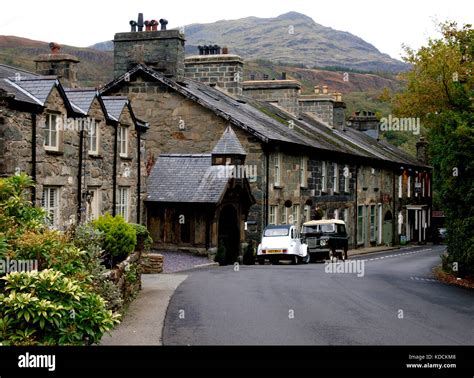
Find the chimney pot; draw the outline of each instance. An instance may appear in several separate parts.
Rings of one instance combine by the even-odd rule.
[[[323,94],[327,94],[328,92],[328,86],[326,85],[324,86],[323,87]]]
[[[282,80],[286,80],[287,79],[287,75],[286,72],[282,72]]]
[[[144,23],[146,28],[145,30],[147,31],[151,31],[151,26],[150,21],[146,20],[148,21],[144,21],[146,22]]]
[[[153,19],[153,20],[150,21],[151,29],[153,31],[157,31],[157,29],[158,21]]]
[[[161,25],[161,30],[166,30],[166,29],[168,22],[166,19],[160,19],[159,22]]]
[[[131,26],[131,32],[136,32],[137,30],[137,22],[133,20],[132,19],[129,23]]]
[[[139,32],[143,31],[143,25],[144,27],[143,18],[143,13],[139,13],[138,16],[138,20],[137,24],[138,30]]]
[[[315,94],[319,94],[320,92],[320,87],[318,86],[314,86],[314,92]]]
[[[268,74],[264,74],[263,77],[264,80],[268,80],[269,79],[269,75]]]
[[[229,52],[229,51],[228,47],[223,47],[222,50],[222,54],[228,54]]]
[[[58,54],[61,47],[58,43],[52,42],[50,42],[49,45],[52,54]]]

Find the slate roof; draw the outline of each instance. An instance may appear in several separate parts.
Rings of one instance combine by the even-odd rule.
[[[222,136],[213,149],[212,154],[217,155],[246,155],[246,151],[245,151],[232,128],[232,127],[228,126],[224,132]]]
[[[167,78],[162,74],[144,65],[140,64],[115,79],[101,89],[101,93],[105,93],[131,76],[141,72],[203,106],[234,125],[249,132],[265,143],[275,142],[282,143],[287,143],[307,148],[313,148],[358,157],[365,159],[383,161],[395,164],[411,165],[417,167],[429,167],[415,158],[383,141],[377,141],[360,131],[346,126],[345,131],[333,128],[315,117],[308,114],[304,114],[297,118],[280,108],[271,104],[241,96],[235,98],[214,87],[189,79],[184,79],[180,82],[176,82]],[[289,120],[293,123],[295,127],[289,127]]]
[[[15,100],[26,103],[37,105],[42,105],[41,101],[40,101],[16,84],[15,82],[8,79],[0,79],[0,88],[9,94],[13,95]]]
[[[15,79],[15,77],[19,77],[16,75],[19,74],[21,78],[30,78],[39,77],[40,75],[18,68],[10,66],[4,64],[0,64],[0,79],[8,78]]]
[[[95,88],[65,88],[66,95],[70,102],[71,102],[86,113],[88,113],[92,103],[94,99],[98,93]]]
[[[211,154],[165,154],[159,156],[147,180],[148,202],[169,202],[192,203],[209,203],[216,204],[222,199],[228,184],[229,178],[224,174],[222,170],[225,166],[212,166]]]
[[[54,86],[58,85],[59,81],[55,78],[49,77],[34,77],[20,80],[15,82],[16,86],[17,85],[27,92],[40,101],[41,105],[45,105],[44,104],[52,90]]]
[[[127,97],[119,96],[102,96],[103,101],[109,117],[111,117],[115,120],[118,121],[122,112],[124,108],[124,107],[128,105],[128,99]]]

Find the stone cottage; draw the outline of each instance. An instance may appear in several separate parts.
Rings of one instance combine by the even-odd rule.
[[[29,174],[37,183],[31,194],[32,202],[46,209],[52,227],[64,229],[71,224],[96,218],[104,213],[121,214],[129,222],[141,222],[143,210],[141,206],[142,194],[145,190],[145,165],[140,153],[144,148],[144,135],[148,126],[136,117],[128,99],[121,97],[108,98],[99,94],[95,88],[64,88],[62,82],[74,84],[76,71],[66,67],[78,63],[76,59],[52,53],[49,60],[50,64],[48,74],[61,73],[61,77],[40,75],[0,64],[0,176],[6,176],[22,172]],[[41,73],[46,70],[48,56],[41,56]],[[53,44],[57,53],[59,47]]]
[[[429,214],[431,203],[431,190],[429,186],[432,169],[423,162],[378,139],[378,121],[370,114],[358,114],[350,124],[346,124],[341,94],[328,93],[327,87],[316,88],[313,95],[301,95],[300,84],[293,80],[243,80],[243,59],[215,46],[201,47],[201,54],[184,58],[184,35],[177,30],[135,31],[115,34],[115,79],[101,89],[101,93],[108,96],[128,96],[132,101],[137,114],[151,123],[147,141],[147,163],[151,166],[164,154],[204,154],[212,150],[230,124],[246,154],[246,164],[255,174],[249,175],[250,188],[256,202],[249,210],[245,238],[258,240],[262,229],[268,224],[293,223],[299,224],[321,213],[323,217],[344,219],[348,226],[352,247],[399,243],[399,236],[411,236],[408,240],[424,242],[426,237],[416,239],[406,232],[409,212],[426,211],[425,222],[417,220],[417,226],[430,227]],[[402,193],[412,192],[414,186],[407,188],[411,180],[398,178],[406,172],[412,175],[424,175],[425,194],[417,199],[424,205],[412,204],[414,197],[398,196],[400,181]],[[174,242],[174,248],[191,248],[193,242]],[[152,215],[147,221],[150,226],[154,221]]]

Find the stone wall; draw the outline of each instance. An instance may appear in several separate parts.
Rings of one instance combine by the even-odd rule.
[[[331,126],[334,126],[334,104],[333,100],[329,98],[304,96],[306,97],[299,98],[299,109],[301,113],[308,113],[316,115],[317,117]]]
[[[147,253],[142,255],[141,264],[141,274],[158,274],[163,272],[164,260],[163,255],[156,253]]]
[[[291,80],[263,80],[261,81],[246,81],[242,83],[243,87],[243,94],[254,99],[269,102],[275,102],[289,112],[295,115],[299,114],[298,98],[301,86],[297,81]]]
[[[184,44],[185,40],[184,35],[177,30],[160,30],[158,31],[128,32],[115,34],[114,43],[114,76],[116,77],[128,71],[134,64],[143,63],[175,78],[180,78],[184,77]]]
[[[106,273],[106,277],[117,285],[121,295],[124,305],[130,303],[136,296],[141,289],[141,252],[135,252],[122,262],[118,264],[115,268]]]
[[[185,59],[185,77],[208,84],[214,83],[231,94],[241,95],[242,93],[243,66],[244,62],[240,56],[228,54],[221,54],[217,55],[204,55],[192,56]]]

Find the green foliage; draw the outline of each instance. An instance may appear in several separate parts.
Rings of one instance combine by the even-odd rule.
[[[137,239],[135,228],[129,224],[120,216],[112,217],[109,213],[93,222],[94,226],[99,230],[104,233],[104,242],[103,246],[106,253],[111,259],[113,265],[117,264],[125,259],[133,252],[136,245]]]
[[[22,272],[11,273],[2,279],[3,292],[0,296],[0,328],[2,344],[21,345],[88,345],[98,342],[104,333],[111,329],[118,321],[118,316],[106,309],[104,300],[98,295],[90,292],[78,281],[67,277],[59,271],[47,269],[42,271]]]
[[[473,111],[474,85],[473,69],[474,41],[474,31],[469,24],[459,29],[455,23],[445,23],[440,25],[443,38],[434,40],[430,39],[427,46],[421,48],[417,51],[406,49],[407,55],[406,60],[413,65],[413,70],[405,74],[407,90],[395,97],[396,114],[421,117],[428,130],[428,150],[434,170],[434,202],[445,212],[446,218],[448,255],[442,259],[445,268],[457,263],[458,269],[457,275],[461,277],[469,276],[474,277],[474,119]]]
[[[138,224],[130,224],[135,230],[137,239],[136,248],[137,250],[141,251],[145,251],[149,250],[153,242],[153,239],[152,239],[148,230],[145,226]]]
[[[226,264],[226,249],[222,242],[220,242],[218,248],[217,252],[214,259],[215,262],[219,263],[221,266]]]
[[[254,265],[255,263],[255,254],[256,252],[255,243],[253,240],[249,240],[248,244],[244,252],[243,259],[243,264],[248,265]]]

